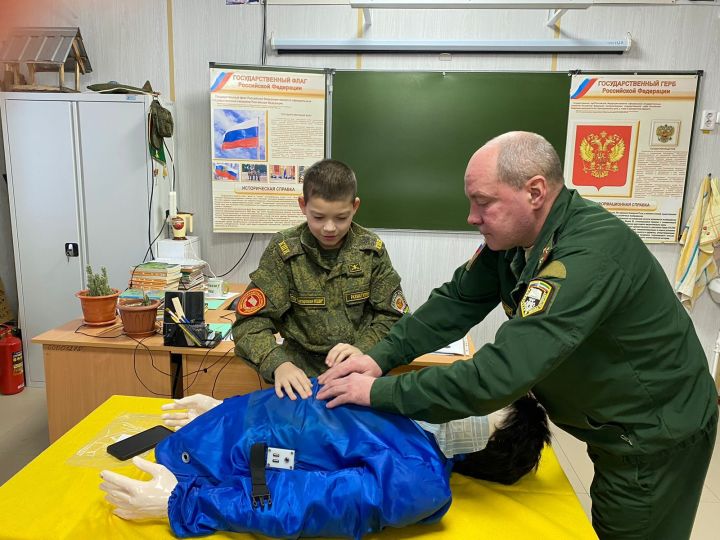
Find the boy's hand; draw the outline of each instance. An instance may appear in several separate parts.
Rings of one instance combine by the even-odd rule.
[[[285,362],[276,368],[274,372],[275,386],[276,395],[280,398],[284,397],[283,390],[291,400],[296,400],[297,398],[293,390],[297,391],[302,399],[306,399],[312,395],[312,384],[305,373],[291,362]]]
[[[328,367],[332,367],[351,356],[363,354],[361,350],[354,346],[346,343],[337,343],[329,352],[326,358],[325,362]]]
[[[359,356],[354,356],[346,361],[335,366],[318,376],[318,384],[325,385],[334,380],[345,377],[352,373],[358,373],[376,378],[382,376],[382,370],[372,357],[363,354]]]

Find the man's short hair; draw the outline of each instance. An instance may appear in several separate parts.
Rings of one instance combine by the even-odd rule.
[[[313,197],[318,197],[328,201],[338,201],[347,200],[354,201],[357,195],[357,184],[355,175],[352,169],[341,161],[330,159],[325,159],[315,163],[305,171],[303,183],[303,195],[306,203]]]
[[[530,472],[538,467],[543,447],[551,442],[546,411],[534,397],[528,395],[520,398],[510,406],[508,414],[499,427],[491,436],[486,447],[482,450],[467,454],[463,460],[454,463],[452,471],[476,478],[508,485],[513,484]]]
[[[500,181],[518,189],[522,188],[527,180],[536,175],[541,175],[545,177],[550,187],[560,188],[564,184],[563,171],[559,156],[554,148],[545,138],[538,134],[529,132],[512,132],[495,138],[491,141],[500,145],[497,160],[497,173]]]

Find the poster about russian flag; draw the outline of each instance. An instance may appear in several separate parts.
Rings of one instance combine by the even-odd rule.
[[[211,65],[210,72],[212,183],[214,232],[250,232],[273,233],[304,221],[297,200],[302,193],[302,182],[305,169],[325,156],[325,116],[326,86],[325,73],[317,70],[298,71],[279,68],[265,69]]]
[[[564,173],[567,187],[578,191],[583,197],[594,200],[626,222],[647,243],[672,243],[678,241],[698,80],[697,73],[668,75],[623,75],[573,74],[570,93],[567,140]]]

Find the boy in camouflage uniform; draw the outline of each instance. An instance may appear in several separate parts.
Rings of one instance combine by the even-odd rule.
[[[232,330],[236,355],[254,364],[267,381],[274,382],[277,395],[281,398],[285,393],[294,400],[296,391],[303,399],[311,395],[312,386],[309,379],[350,356],[366,351],[386,335],[392,326],[408,309],[400,284],[400,277],[393,268],[383,242],[373,233],[352,222],[359,205],[355,175],[347,165],[335,160],[322,160],[306,170],[299,205],[308,222],[275,234],[264,253],[257,270],[250,274],[251,282],[237,303],[237,316]],[[285,339],[281,345],[276,342],[275,331]]]

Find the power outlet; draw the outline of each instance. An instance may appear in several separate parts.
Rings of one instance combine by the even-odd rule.
[[[713,110],[703,110],[701,117],[700,129],[703,131],[712,131],[715,129],[717,116],[717,111]]]

